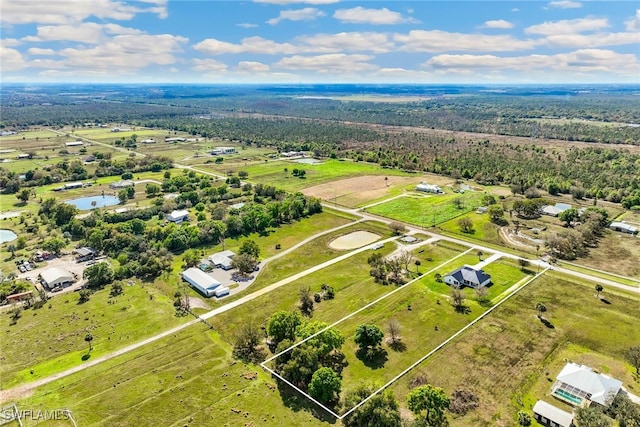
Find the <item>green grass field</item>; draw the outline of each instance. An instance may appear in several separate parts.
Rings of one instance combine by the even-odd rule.
[[[23,312],[21,317],[13,326],[9,311],[2,311],[0,318],[0,326],[4,332],[2,356],[3,360],[0,366],[0,384],[4,388],[39,379],[83,363],[82,358],[88,350],[84,337],[89,332],[94,336],[92,358],[103,355],[183,322],[186,318],[174,317],[173,301],[153,286],[137,284],[133,286],[124,286],[124,295],[110,298],[109,288],[94,293],[89,301],[78,305],[78,293],[59,295],[51,299],[40,309],[30,309]]]
[[[439,227],[443,230],[469,238],[477,239],[486,242],[497,244],[501,244],[502,240],[498,234],[499,227],[491,222],[489,216],[486,214],[480,214],[475,212],[471,212],[441,224]],[[458,222],[461,218],[469,218],[473,224],[473,233],[463,233],[460,229]]]
[[[387,175],[410,176],[410,174],[397,170],[383,168],[376,164],[360,162],[344,161],[328,159],[317,165],[299,164],[294,161],[280,160],[270,160],[266,162],[258,162],[246,165],[226,164],[214,165],[216,164],[199,165],[200,169],[207,169],[224,175],[228,171],[235,173],[241,170],[249,173],[247,181],[255,183],[265,183],[289,191],[298,191],[307,187],[344,178],[367,175]],[[306,174],[304,179],[292,176],[293,168],[306,170]],[[287,173],[283,172],[286,167]]]
[[[640,331],[637,326],[640,310],[639,298],[621,294],[609,297],[610,305],[604,304],[595,298],[592,288],[546,275],[532,283],[434,356],[430,358],[391,387],[402,402],[410,389],[410,382],[422,374],[433,385],[443,387],[448,394],[457,389],[470,390],[479,397],[480,407],[466,416],[453,419],[450,423],[457,426],[514,426],[517,410],[530,410],[536,399],[542,398],[545,387],[531,388],[549,369],[545,366],[552,361],[562,360],[559,352],[570,343],[582,347],[589,352],[615,359],[621,365],[625,349],[640,341]],[[547,327],[537,319],[536,302],[543,302],[549,311],[544,314],[554,328]],[[629,383],[631,367],[626,365],[625,385],[637,390],[637,384]],[[552,384],[545,380],[546,388]]]
[[[483,194],[475,192],[468,192],[464,194],[451,193],[442,195],[435,195],[428,197],[403,197],[370,207],[366,211],[389,218],[421,226],[430,226],[436,224],[440,224],[464,214],[480,206],[481,201]],[[464,206],[460,209],[454,205],[453,201],[458,198],[462,199]]]

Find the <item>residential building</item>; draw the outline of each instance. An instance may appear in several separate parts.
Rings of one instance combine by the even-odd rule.
[[[607,406],[609,399],[613,398],[621,390],[622,382],[603,374],[596,373],[590,368],[586,366],[570,362],[566,364],[562,370],[558,375],[554,384],[551,389],[551,394],[555,397],[574,406],[589,406],[592,402],[603,406]]]
[[[71,285],[76,280],[74,275],[66,270],[62,268],[57,267],[53,267],[43,271],[40,275],[42,284],[48,289],[51,290],[57,287],[67,287]]]
[[[173,138],[165,138],[165,142],[169,143],[186,142],[186,138],[180,137],[175,137]]]
[[[82,146],[83,146],[83,142],[81,141],[74,141],[70,142],[66,142],[65,144],[67,147]]]
[[[235,255],[235,253],[229,250],[226,250],[221,252],[213,254],[209,258],[210,263],[215,267],[220,268],[224,270],[230,270],[232,267],[232,259]]]
[[[631,234],[633,235],[638,234],[638,228],[627,223],[623,221],[615,221],[610,224],[609,227],[612,230],[623,233]]]
[[[186,210],[175,210],[173,211],[167,215],[166,219],[171,222],[177,223],[178,224],[189,219],[189,212]]]
[[[572,206],[568,204],[560,203],[556,203],[554,206],[548,205],[541,208],[541,213],[547,215],[555,217],[557,217],[560,213],[572,208]]]
[[[415,187],[416,192],[417,191],[425,192],[427,193],[442,194],[444,193],[440,187],[436,185],[425,183],[427,182],[423,182],[419,184]]]
[[[573,427],[573,414],[564,411],[542,400],[538,400],[533,408],[534,417],[537,422],[543,425],[551,427]]]
[[[112,189],[121,189],[131,187],[135,185],[134,181],[130,180],[119,180],[108,185]]]
[[[207,297],[211,297],[216,295],[216,289],[222,285],[218,281],[208,274],[197,268],[193,267],[182,272],[182,279],[189,283],[194,288]]]
[[[489,285],[491,282],[491,277],[482,270],[478,270],[468,266],[463,266],[446,275],[444,278],[444,282],[452,286],[460,287],[467,286],[477,289]]]
[[[236,153],[236,151],[235,147],[215,147],[211,152],[212,155],[217,155],[232,154]]]

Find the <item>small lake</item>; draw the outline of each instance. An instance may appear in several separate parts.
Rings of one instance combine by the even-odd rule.
[[[10,230],[0,229],[0,243],[10,242],[16,239],[17,239],[17,235],[12,231]]]
[[[314,158],[303,158],[295,160],[296,163],[306,164],[313,165],[322,163],[322,161]]]
[[[116,205],[120,203],[120,201],[117,197],[108,195],[104,196],[98,195],[100,196],[95,196],[79,198],[66,201],[66,203],[74,205],[81,210],[90,210],[95,208],[99,208],[103,207]],[[95,202],[95,206],[93,206],[92,202]]]

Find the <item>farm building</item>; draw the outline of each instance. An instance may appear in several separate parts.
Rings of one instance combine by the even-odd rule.
[[[209,297],[216,295],[216,288],[218,288],[222,285],[215,279],[201,270],[193,267],[182,272],[182,279],[189,283],[193,287],[203,294],[204,296]]]
[[[213,155],[234,154],[236,151],[235,147],[215,147],[211,152],[212,156]]]
[[[84,184],[81,182],[73,182],[71,183],[65,183],[63,187],[64,190],[75,189],[79,188],[83,188]]]
[[[97,251],[89,247],[83,247],[76,249],[74,252],[76,256],[76,260],[79,262],[88,261],[86,260],[93,259],[96,255],[97,257]]]
[[[6,297],[6,300],[10,303],[12,303],[30,299],[33,298],[33,291],[25,291],[27,292],[23,292],[10,295]]]
[[[615,231],[635,235],[633,234],[638,234],[638,228],[630,225],[625,222],[621,221],[614,221],[616,222],[612,222],[609,226],[610,229]]]
[[[108,185],[112,189],[121,189],[131,187],[135,185],[134,181],[130,180],[119,180]]]
[[[426,192],[427,193],[442,194],[444,193],[440,187],[436,185],[429,184],[424,182],[418,184],[415,188],[416,191]]]
[[[227,250],[211,255],[209,258],[210,263],[214,266],[218,268],[222,268],[224,270],[228,270],[232,268],[232,259],[235,255],[235,253],[229,250]]]
[[[189,219],[189,212],[186,210],[175,210],[168,214],[166,218],[169,221],[174,222],[178,224]]]
[[[569,413],[541,400],[538,400],[533,408],[534,417],[539,424],[551,427],[569,427],[573,426],[573,414]]]
[[[165,142],[169,143],[186,142],[186,138],[180,137],[175,137],[173,138],[165,138]]]
[[[17,157],[18,160],[27,159],[31,158],[31,154],[23,153],[21,155],[20,153]]]
[[[56,267],[52,267],[42,272],[40,275],[43,285],[50,290],[57,287],[68,287],[76,280],[73,274],[62,268]]]
[[[147,144],[155,144],[156,142],[156,140],[152,139],[145,139],[139,142],[142,142],[140,143]]]
[[[480,288],[491,283],[491,277],[482,270],[478,270],[468,266],[463,266],[446,275],[444,278],[444,282],[452,286],[461,287],[466,286],[474,288]]]
[[[560,213],[572,208],[572,206],[568,204],[560,203],[556,203],[554,206],[548,205],[541,208],[541,213],[547,215],[555,217],[557,217]]]
[[[82,146],[83,146],[83,142],[81,141],[74,141],[70,142],[66,142],[65,144],[67,147]]]
[[[230,288],[221,286],[216,289],[215,294],[216,297],[219,298],[230,294]]]
[[[590,405],[592,402],[606,407],[608,399],[613,397],[618,394],[622,386],[622,382],[603,374],[596,373],[589,367],[570,362],[566,364],[562,370],[558,375],[554,384],[551,389],[551,394],[555,397],[574,406]]]
[[[130,131],[133,129],[127,128],[121,128],[115,127],[111,129],[111,132],[123,132]]]

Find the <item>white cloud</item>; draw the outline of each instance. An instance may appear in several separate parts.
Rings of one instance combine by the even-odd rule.
[[[210,59],[202,59],[194,58],[193,61],[194,65],[191,69],[195,71],[204,72],[218,72],[227,70],[227,65],[221,62]]]
[[[527,34],[552,35],[557,35],[574,34],[600,30],[609,27],[608,19],[604,18],[596,18],[588,17],[586,18],[582,18],[570,20],[550,21],[528,27],[523,31]]]
[[[56,55],[56,52],[52,49],[35,48],[31,48],[27,50],[27,54],[35,56],[49,56]]]
[[[53,24],[59,24],[78,23],[91,16],[103,19],[130,20],[138,13],[152,13],[157,15],[161,18],[165,18],[167,14],[166,4],[168,0],[148,0],[143,2],[153,4],[151,7],[136,7],[119,0],[49,0],[45,1],[37,0],[19,0],[7,2],[3,0],[1,20],[4,25],[14,25],[30,23]]]
[[[367,9],[360,6],[349,9],[337,9],[332,17],[344,23],[382,25],[387,25],[405,23],[417,23],[418,21],[410,17],[403,17],[403,15],[397,12],[392,11],[386,8],[378,9]]]
[[[27,67],[27,64],[22,55],[18,50],[10,48],[4,46],[0,46],[0,71],[5,72],[19,71]]]
[[[61,25],[51,26],[38,26],[37,31],[37,36],[28,36],[23,38],[24,41],[33,42],[64,41],[75,41],[92,44],[97,44],[107,39],[107,35],[131,35],[142,34],[142,31],[132,28],[123,27],[116,24],[101,24],[89,22],[78,24]]]
[[[335,34],[317,34],[310,36],[300,36],[293,40],[300,44],[302,52],[338,53],[348,51],[367,51],[377,53],[386,53],[392,51],[394,47],[387,34],[374,32],[343,32]]]
[[[257,24],[249,23],[240,23],[235,25],[244,28],[255,28],[259,26]]]
[[[8,38],[4,39],[0,39],[0,45],[7,47],[13,47],[22,44],[22,41],[14,38]]]
[[[626,30],[629,31],[633,31],[640,32],[640,9],[637,9],[636,12],[635,16],[632,17],[625,21]]]
[[[235,44],[214,39],[206,39],[193,46],[198,51],[212,55],[246,53],[269,54],[291,54],[299,52],[300,48],[288,43],[280,43],[257,36],[242,39],[241,44]]]
[[[340,54],[326,54],[328,55],[308,56],[303,56],[297,55],[290,57],[286,57],[272,65],[274,68],[278,68],[301,71],[313,71],[319,73],[353,73],[373,70],[379,68],[376,66],[365,61],[372,60],[374,56],[357,54],[352,55]]]
[[[631,44],[636,45],[640,42],[640,35],[635,32],[620,32],[618,33],[609,33],[579,34],[563,34],[551,35],[544,38],[540,43],[547,46],[558,47],[570,47],[574,48],[589,47],[593,47],[614,46]]]
[[[533,40],[522,40],[516,39],[509,35],[495,35],[456,33],[437,30],[413,30],[406,34],[402,34],[398,33],[394,35],[394,40],[401,44],[397,49],[402,51],[415,52],[439,52],[456,51],[497,52],[525,50],[533,48],[537,43]]]
[[[517,8],[513,8],[512,7],[511,12],[517,12],[521,9]]]
[[[563,9],[580,8],[582,7],[582,3],[576,1],[566,0],[559,0],[557,1],[552,1],[547,4],[548,9],[549,8],[558,8]]]
[[[435,56],[425,62],[423,66],[434,69],[443,69],[453,72],[467,72],[480,69],[505,70],[511,70],[523,72],[551,70],[568,73],[590,73],[599,72],[603,73],[628,74],[640,72],[640,63],[637,56],[633,54],[623,54],[609,50],[593,49],[580,49],[572,52],[549,55],[534,54],[525,56],[501,57],[493,55],[456,55],[446,54]]]
[[[237,70],[241,72],[252,73],[250,74],[257,73],[265,73],[270,70],[270,66],[259,62],[249,61],[242,61],[238,63]]]
[[[302,8],[304,9],[291,10],[287,10],[281,11],[278,17],[270,19],[266,22],[271,25],[277,25],[280,21],[284,20],[299,21],[311,21],[316,19],[319,17],[325,16],[325,13],[316,8]]]
[[[508,21],[500,19],[501,20],[491,20],[485,21],[484,25],[482,26],[483,28],[502,29],[510,29],[514,27],[514,24]]]
[[[272,4],[285,5],[299,3],[304,3],[308,4],[317,5],[330,4],[337,3],[341,0],[254,0],[255,3],[261,3]]]

